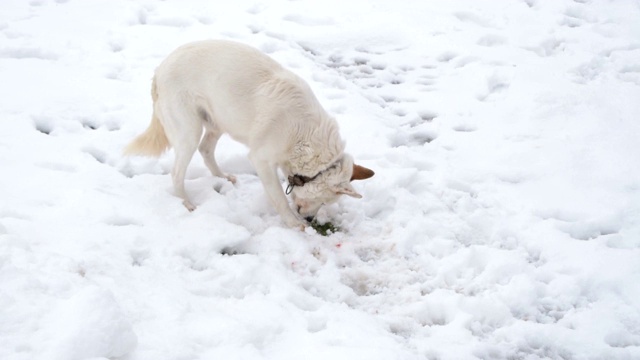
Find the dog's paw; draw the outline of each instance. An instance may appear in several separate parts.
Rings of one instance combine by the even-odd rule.
[[[305,231],[305,229],[308,225],[308,223],[303,220],[293,216],[289,217],[287,217],[283,220],[288,227],[301,230],[301,231]]]
[[[184,199],[183,204],[186,207],[189,212],[193,212],[196,208],[197,207],[190,202],[191,201],[185,200]]]
[[[236,184],[237,180],[236,176],[228,174],[224,176],[227,180],[233,184]]]

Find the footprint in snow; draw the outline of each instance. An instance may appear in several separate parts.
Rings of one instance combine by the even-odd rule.
[[[390,144],[392,147],[409,146],[422,146],[431,142],[439,136],[435,130],[424,128],[419,128],[421,129],[405,130],[399,129],[395,134],[390,137]]]
[[[478,39],[477,42],[478,45],[489,47],[493,47],[503,45],[507,42],[507,39],[503,36],[495,34],[486,34]]]
[[[316,17],[307,15],[297,14],[284,15],[283,20],[295,23],[300,25],[307,26],[321,26],[334,25],[335,23],[334,19],[330,17]]]
[[[0,210],[0,219],[14,219],[27,221],[31,221],[33,219],[25,214],[12,210]],[[5,228],[3,233],[7,233]],[[1,228],[1,223],[0,225],[0,230]],[[0,231],[1,235],[2,231]]]
[[[453,14],[457,19],[463,22],[472,24],[483,27],[493,27],[490,20],[477,13],[469,11],[458,11]]]
[[[435,84],[436,83],[436,79],[435,76],[431,75],[421,75],[416,81],[417,84],[426,86],[430,86]]]
[[[32,47],[12,47],[8,48],[0,48],[0,58],[15,59],[27,59],[50,60],[57,60],[59,56],[55,53],[51,51],[40,48]]]
[[[473,132],[477,130],[477,129],[474,125],[468,124],[458,124],[453,127],[453,130],[459,132]]]
[[[560,223],[557,228],[566,233],[574,239],[586,241],[596,239],[602,236],[613,235],[619,233],[621,225],[614,222],[592,222],[582,222]]]
[[[619,78],[624,81],[633,83],[640,86],[640,65],[636,64],[629,64],[623,66],[619,71]]]
[[[36,130],[46,135],[51,135],[51,134],[54,130],[55,125],[53,119],[49,117],[43,116],[33,116],[32,119]]]
[[[559,39],[554,37],[549,37],[541,42],[538,46],[525,47],[525,49],[531,51],[535,53],[541,57],[547,57],[555,55],[562,52],[565,48],[565,42],[563,39]]]
[[[436,57],[436,59],[440,62],[448,62],[457,57],[458,55],[459,54],[453,51],[445,51]]]
[[[561,25],[565,25],[571,27],[576,27],[581,25],[586,22],[587,23],[593,23],[597,22],[597,17],[589,12],[589,8],[582,5],[582,4],[569,7],[564,12],[565,18],[561,21]]]
[[[435,112],[429,111],[419,111],[418,114],[421,120],[425,122],[431,122],[438,116]]]
[[[481,101],[488,101],[496,99],[499,94],[504,92],[510,87],[511,77],[510,73],[502,71],[497,71],[487,78],[486,83],[486,90],[477,96],[477,99]]]
[[[140,226],[141,224],[137,221],[133,219],[127,217],[119,216],[112,216],[104,220],[104,223],[111,226],[129,226],[133,225],[136,226]]]
[[[102,164],[106,164],[108,159],[108,156],[106,152],[95,147],[86,147],[83,151],[92,157],[97,161]]]
[[[136,249],[138,250],[133,250],[130,252],[131,260],[131,265],[134,266],[143,266],[146,261],[146,260],[150,258],[150,251],[147,249]]]

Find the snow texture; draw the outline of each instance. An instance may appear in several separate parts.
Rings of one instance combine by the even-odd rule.
[[[184,359],[640,359],[640,3],[636,0],[431,0],[270,1],[122,0],[2,0],[0,20],[0,359],[61,359],[179,360]],[[376,170],[375,178],[354,184],[364,199],[344,199],[320,211],[319,220],[334,222],[343,231],[327,236],[285,228],[269,202],[242,146],[224,136],[216,153],[222,169],[239,176],[236,186],[210,175],[198,154],[188,170],[187,190],[199,209],[190,214],[171,192],[172,151],[158,159],[121,157],[122,147],[147,126],[151,114],[150,81],[154,69],[171,50],[186,42],[209,38],[237,40],[259,48],[308,81],[323,105],[337,118],[349,152],[363,165]]]

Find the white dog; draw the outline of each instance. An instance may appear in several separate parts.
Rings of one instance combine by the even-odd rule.
[[[184,183],[186,169],[196,149],[200,151],[208,168],[214,176],[224,177],[235,184],[236,177],[222,173],[214,157],[214,151],[219,138],[224,132],[250,148],[249,156],[266,191],[275,208],[287,225],[293,227],[305,227],[304,218],[314,217],[321,205],[335,201],[340,194],[361,198],[349,181],[373,177],[373,171],[354,164],[351,156],[343,152],[345,145],[339,134],[338,124],[323,109],[307,84],[300,78],[254,48],[230,41],[209,40],[186,44],[169,55],[156,70],[152,85],[153,114],[150,126],[125,149],[126,154],[158,156],[171,146],[175,148],[175,162],[172,174],[174,188],[188,210],[193,211],[195,207],[186,194]],[[289,207],[277,174],[278,167],[289,180],[286,192],[292,194],[297,212]]]

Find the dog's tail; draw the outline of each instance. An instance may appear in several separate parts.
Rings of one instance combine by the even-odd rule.
[[[153,101],[154,109],[151,122],[146,131],[134,139],[124,150],[124,155],[139,155],[152,156],[156,157],[161,155],[170,145],[164,129],[156,113],[155,109],[158,96],[155,77],[154,76],[152,83],[151,95]]]

